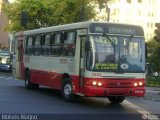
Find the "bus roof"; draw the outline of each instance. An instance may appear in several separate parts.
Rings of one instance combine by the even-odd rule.
[[[138,32],[135,32],[139,34],[139,36],[144,36],[144,33],[142,27],[137,25],[126,24],[116,23],[104,22],[100,21],[102,22],[96,21],[84,21],[86,22],[82,22],[67,24],[61,25],[49,27],[37,29],[25,31],[24,30],[23,35],[32,35],[37,34],[48,33],[56,31],[58,32],[59,31],[72,30],[77,29],[90,28],[90,25],[93,24],[101,24],[103,27],[104,23],[107,27],[110,26],[117,26],[121,27],[124,26],[122,27],[132,28],[132,27],[136,29],[134,30]],[[22,34],[22,32],[18,32],[17,34],[16,32],[16,36],[21,36]]]

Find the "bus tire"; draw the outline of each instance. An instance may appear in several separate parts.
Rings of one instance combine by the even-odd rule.
[[[109,96],[108,98],[111,103],[113,104],[117,104],[121,103],[125,100],[125,96]]]
[[[67,81],[63,84],[62,95],[65,101],[66,100],[68,102],[73,102],[74,100],[74,96],[72,92],[72,85],[70,81]]]
[[[28,89],[38,89],[39,87],[39,85],[37,84],[32,83],[30,80],[30,74],[28,69],[25,74],[25,87]]]

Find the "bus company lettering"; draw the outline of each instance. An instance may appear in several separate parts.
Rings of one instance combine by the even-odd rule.
[[[28,57],[25,57],[25,63],[29,63],[30,61],[30,57],[26,56]]]
[[[75,59],[70,59],[68,63],[68,70],[69,72],[73,72],[74,73],[75,72],[74,68],[75,64]]]
[[[101,73],[94,72],[93,71],[92,76],[101,76]]]
[[[60,64],[67,64],[67,59],[60,59]]]
[[[100,63],[98,63],[95,65],[95,69],[108,69],[113,70],[118,69],[118,64],[109,64],[111,63],[108,64],[104,63],[106,64]]]

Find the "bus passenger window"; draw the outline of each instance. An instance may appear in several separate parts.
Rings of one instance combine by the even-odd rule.
[[[25,37],[25,53],[27,56],[28,52],[28,47],[27,49],[28,43],[28,37]]]
[[[51,41],[51,51],[50,52],[52,56],[60,56],[61,55],[62,47],[61,40],[62,42],[62,34],[60,33],[56,33],[54,34],[53,35]]]
[[[48,55],[46,56],[50,55],[51,48],[50,44],[51,36],[52,35],[48,34],[44,36],[44,44],[42,46],[42,52],[41,50],[42,54],[43,55]]]
[[[40,44],[41,40],[41,36],[39,35],[37,36],[36,36],[35,40],[34,51],[34,55],[39,56],[41,53],[41,45]]]
[[[63,56],[74,56],[75,54],[75,45],[76,33],[74,32],[66,32],[68,33],[64,33],[64,39],[63,52]]]
[[[34,38],[33,36],[28,36],[30,37],[27,37],[26,43],[25,54],[30,55],[34,54],[33,53],[33,43],[32,45]]]

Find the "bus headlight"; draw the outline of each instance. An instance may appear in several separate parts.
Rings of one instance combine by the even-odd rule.
[[[139,82],[139,86],[142,86],[144,84],[141,82]]]
[[[94,85],[97,85],[97,82],[95,81],[93,81],[92,84],[92,85],[96,86]]]
[[[94,81],[92,83],[93,86],[100,86],[98,87],[102,86],[102,82]]]
[[[134,87],[141,87],[145,84],[142,82],[135,82],[134,85]]]
[[[138,85],[138,83],[134,83],[134,86],[137,87]]]
[[[102,86],[102,83],[100,82],[98,82],[98,86]]]

